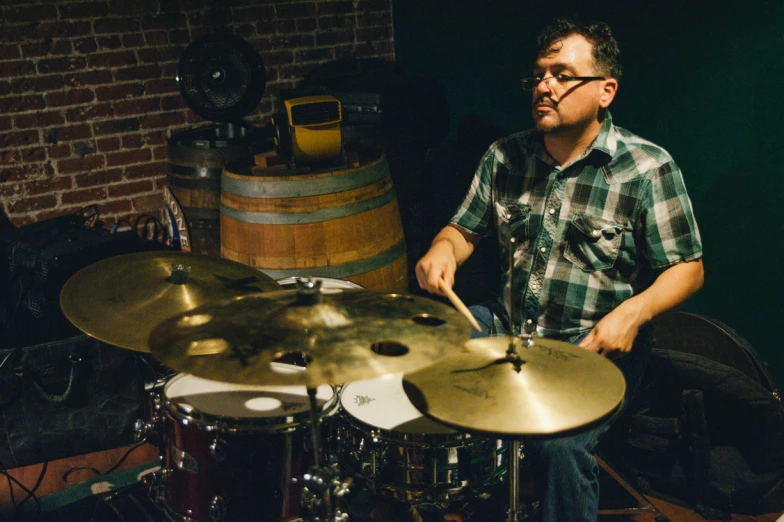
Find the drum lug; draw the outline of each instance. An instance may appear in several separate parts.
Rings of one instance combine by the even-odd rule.
[[[215,458],[215,460],[220,462],[224,461],[227,456],[228,450],[228,446],[225,440],[221,440],[217,435],[216,437],[210,445],[209,447],[211,455]]]
[[[210,505],[209,512],[210,517],[212,521],[219,521],[223,520],[226,516],[227,512],[226,503],[224,499],[220,496],[215,496],[212,500]]]

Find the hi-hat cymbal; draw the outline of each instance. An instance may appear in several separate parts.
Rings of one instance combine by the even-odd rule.
[[[505,437],[545,436],[582,428],[609,415],[617,409],[623,400],[626,386],[622,373],[612,362],[597,354],[567,343],[537,337],[529,348],[518,338],[515,345],[519,358],[519,369],[505,357],[509,342],[505,336],[471,340],[464,345],[463,350],[417,372],[404,375],[404,390],[415,407],[431,418],[462,430]]]
[[[213,380],[243,384],[316,386],[373,378],[388,374],[418,369],[456,351],[469,337],[469,324],[461,314],[447,305],[427,298],[402,294],[389,294],[365,290],[348,289],[335,293],[322,294],[319,304],[305,304],[299,301],[299,291],[283,291],[245,296],[219,303],[203,306],[163,322],[151,332],[150,345],[153,354],[169,368]],[[308,361],[306,371],[279,373],[270,362],[298,360]]]
[[[153,251],[122,255],[105,259],[89,265],[72,276],[65,284],[60,295],[60,304],[65,315],[77,328],[102,341],[131,350],[149,352],[148,343],[150,331],[163,320],[201,305],[251,293],[280,290],[280,286],[270,277],[253,268],[236,262],[204,255],[175,252]]]

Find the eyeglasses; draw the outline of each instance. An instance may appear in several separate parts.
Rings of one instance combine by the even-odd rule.
[[[538,77],[521,79],[522,88],[526,91],[532,91],[542,82],[548,83],[552,81],[551,87],[560,88],[566,88],[569,82],[582,81],[605,80],[606,78],[602,76],[571,76],[563,74],[544,78]]]

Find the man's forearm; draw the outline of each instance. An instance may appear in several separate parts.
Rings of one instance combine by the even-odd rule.
[[[702,261],[698,260],[675,264],[663,271],[649,288],[623,303],[628,306],[634,306],[638,308],[642,324],[651,320],[657,316],[680,305],[702,288],[704,277],[704,271]]]
[[[439,232],[431,243],[431,248],[439,242],[445,241],[449,243],[452,247],[456,263],[459,268],[470,256],[473,252],[475,245],[479,240],[479,238],[468,234],[453,226],[448,225]]]

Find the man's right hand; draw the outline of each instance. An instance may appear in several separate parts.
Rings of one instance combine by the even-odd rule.
[[[439,286],[439,279],[443,278],[444,281],[450,289],[453,285],[457,265],[452,244],[449,240],[441,239],[433,243],[428,251],[419,261],[416,266],[416,275],[420,288],[435,294],[444,295]]]

